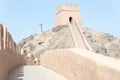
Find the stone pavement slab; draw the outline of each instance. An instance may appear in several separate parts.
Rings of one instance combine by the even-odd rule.
[[[8,80],[66,80],[66,78],[64,78],[64,77],[49,69],[47,69],[41,66],[21,66],[17,68],[9,75]]]

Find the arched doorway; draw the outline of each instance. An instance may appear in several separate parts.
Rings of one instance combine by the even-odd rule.
[[[71,23],[73,18],[71,17],[69,17],[69,22]]]

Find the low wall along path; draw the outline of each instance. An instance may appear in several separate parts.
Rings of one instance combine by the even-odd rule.
[[[40,63],[40,59],[39,61],[36,57],[35,59],[34,56],[32,54],[28,53],[24,50],[22,49],[17,45],[16,44],[13,40],[9,32],[8,33],[6,27],[4,27],[1,23],[0,25],[0,80],[6,80],[7,76],[16,68],[23,65],[39,65]]]

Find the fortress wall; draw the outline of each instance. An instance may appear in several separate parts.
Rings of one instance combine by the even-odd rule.
[[[56,15],[54,27],[62,25],[68,25],[68,22],[67,22],[69,19],[71,17],[79,22],[80,25],[82,25],[82,20],[80,14],[79,7],[76,5],[64,5],[62,4],[59,6],[58,7],[56,10]]]
[[[9,73],[17,67],[21,65],[27,64],[26,63],[22,61],[24,58],[21,56],[15,53],[11,50],[7,49],[3,50],[1,50],[0,53],[0,80],[5,80],[7,77]],[[21,62],[20,60],[21,59]]]
[[[0,50],[2,50],[4,45],[3,44],[3,25],[0,25]]]
[[[41,65],[50,69],[64,76],[69,80],[120,80],[120,60],[119,60],[104,56],[104,55],[93,53],[92,52],[80,49],[74,49],[66,50],[68,49],[64,50],[62,49],[60,50],[55,50],[47,51],[45,54],[41,55],[40,60],[41,58]]]
[[[6,27],[4,27],[1,23],[0,26],[0,80],[5,80],[6,79],[8,74],[15,68],[20,65],[22,65],[26,64],[25,61],[23,61],[25,62],[21,61],[25,59],[23,57],[20,53],[22,52],[18,51],[18,47],[14,41],[13,40],[9,32],[8,33]]]
[[[24,50],[22,49],[17,45],[16,44],[13,40],[9,32],[8,33],[6,27],[4,27],[1,23],[0,25],[0,80],[6,80],[8,75],[17,67],[23,65],[38,65],[39,60],[38,59],[36,63],[36,60],[32,54],[30,55],[32,56],[26,56],[29,54]]]
[[[79,10],[79,6],[77,5],[72,5],[74,4],[69,5],[61,4],[57,7],[56,12],[57,15],[61,10],[69,10],[78,11]]]

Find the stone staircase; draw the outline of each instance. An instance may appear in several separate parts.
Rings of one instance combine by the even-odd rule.
[[[89,44],[88,43],[84,35],[81,27],[77,21],[73,19],[71,22],[68,20],[68,24],[70,29],[73,40],[76,48],[79,48],[91,51],[93,51]]]
[[[83,49],[85,49],[85,47],[82,37],[80,33],[77,25],[74,20],[72,20],[71,25],[76,39],[77,47]]]

